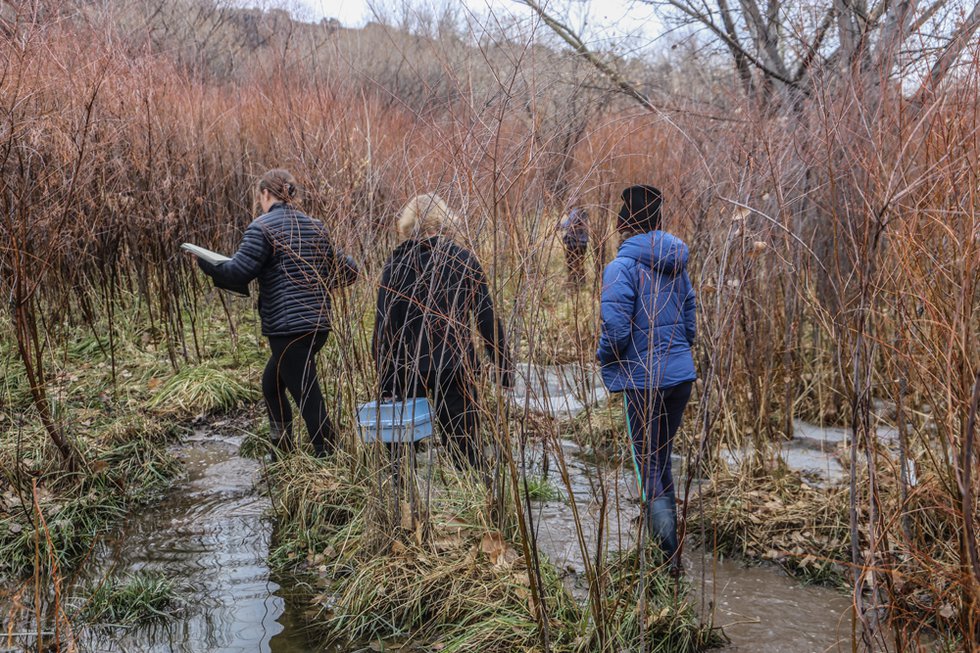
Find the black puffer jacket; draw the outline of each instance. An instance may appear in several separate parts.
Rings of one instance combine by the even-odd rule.
[[[263,334],[267,336],[284,336],[329,331],[331,324],[331,291],[351,284],[357,279],[358,271],[356,263],[333,245],[323,223],[285,204],[277,204],[247,227],[238,250],[231,260],[215,266],[199,259],[200,267],[222,287],[243,287],[257,277],[259,286],[259,308]]]
[[[511,386],[511,369],[502,325],[496,317],[485,274],[473,253],[442,237],[435,237],[423,240],[407,240],[396,248],[385,265],[378,294],[373,349],[382,391],[394,395],[399,387],[397,382],[409,378],[416,372],[423,373],[436,370],[455,371],[463,367],[476,370],[477,358],[473,343],[472,324],[474,318],[488,354],[503,373],[503,385]]]

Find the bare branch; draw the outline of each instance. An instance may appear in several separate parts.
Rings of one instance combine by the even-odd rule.
[[[930,70],[929,74],[916,94],[917,100],[921,102],[925,94],[933,92],[942,82],[969,43],[980,25],[980,2],[977,2],[969,15],[954,33],[950,41]]]
[[[542,21],[579,54],[613,82],[622,92],[638,101],[649,110],[660,110],[648,96],[627,80],[614,68],[588,48],[576,34],[567,26],[545,12],[536,0],[520,0],[539,15]]]

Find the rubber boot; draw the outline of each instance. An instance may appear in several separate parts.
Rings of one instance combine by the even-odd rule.
[[[274,462],[280,459],[281,454],[287,454],[293,450],[293,441],[291,424],[286,424],[278,422],[270,421],[270,435],[272,447],[272,461]]]
[[[663,553],[665,561],[669,562],[671,574],[676,576],[680,574],[680,562],[677,555],[678,548],[676,502],[674,492],[669,492],[652,500],[648,505],[648,513],[650,534]]]

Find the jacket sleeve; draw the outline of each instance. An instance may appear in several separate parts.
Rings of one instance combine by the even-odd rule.
[[[604,273],[601,300],[601,323],[602,327],[597,354],[598,361],[604,365],[612,363],[619,359],[619,355],[629,344],[632,332],[634,304],[636,295],[630,271],[622,262],[615,260],[607,266]]]
[[[485,344],[486,351],[501,374],[501,384],[505,387],[513,387],[513,372],[507,348],[505,332],[502,323],[496,315],[486,276],[478,261],[472,255],[469,261],[475,293],[475,310],[478,329]]]
[[[389,259],[383,270],[379,286],[376,307],[376,311],[372,343],[372,351],[378,376],[379,385],[382,395],[394,395],[395,381],[393,354],[393,343],[382,343],[383,339],[388,338],[388,322],[390,318],[391,304],[392,260]]]
[[[689,344],[693,346],[695,342],[697,332],[696,315],[696,293],[693,287],[686,269],[683,273],[684,286],[686,290],[686,294],[683,305],[683,314],[686,336]]]
[[[338,289],[347,287],[355,283],[360,275],[360,270],[358,264],[353,258],[337,248],[334,255],[334,268],[330,283],[331,289]]]
[[[253,221],[247,228],[237,251],[231,259],[222,263],[214,265],[198,258],[200,268],[218,283],[224,286],[240,287],[245,286],[258,276],[272,253],[272,248],[258,223]]]

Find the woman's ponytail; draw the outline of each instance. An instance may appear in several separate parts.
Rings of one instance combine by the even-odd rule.
[[[258,184],[258,192],[267,191],[276,199],[287,204],[297,202],[300,198],[300,190],[294,176],[288,171],[284,169],[271,169],[262,175]]]

